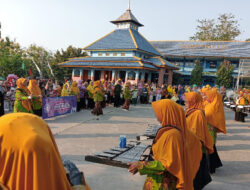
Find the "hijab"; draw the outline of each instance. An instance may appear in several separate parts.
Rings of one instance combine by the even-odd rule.
[[[38,96],[41,95],[41,90],[38,85],[37,80],[33,79],[29,81],[29,84],[28,89],[32,95]]]
[[[29,190],[43,190],[47,189],[52,190],[70,190],[71,188],[66,176],[66,174],[61,159],[55,140],[46,122],[36,115],[25,113],[15,113],[13,114],[8,114],[0,118],[1,127],[0,128],[0,164],[0,184],[8,189]]]
[[[190,130],[190,131],[194,133],[199,140],[203,142],[204,146],[208,149],[209,153],[213,153],[213,146],[214,144],[213,139],[209,131],[207,126],[207,122],[203,108],[203,100],[200,94],[199,94],[195,92],[191,92],[189,93],[185,93],[185,98],[189,103],[189,108],[187,108],[186,112],[187,122],[187,126]]]
[[[16,81],[17,87],[17,89],[19,89],[23,90],[26,94],[26,96],[29,96],[31,94],[29,90],[25,85],[24,83],[28,80],[24,78],[20,78]],[[32,110],[31,103],[29,99],[24,99],[26,100],[21,100],[22,106],[29,112]]]
[[[205,107],[205,113],[207,120],[208,124],[209,124],[212,126],[217,128],[218,130],[218,132],[222,132],[222,133],[226,134],[226,128],[225,119],[224,108],[221,95],[217,91],[217,89],[212,89],[205,92],[206,98],[207,96],[208,103]]]
[[[69,84],[67,83],[66,82],[63,86],[63,88],[61,92],[61,96],[69,96],[68,88]]]
[[[162,127],[169,126],[174,129],[172,129],[162,134],[162,135],[155,143],[152,147],[153,152],[155,160],[160,161],[167,171],[168,171],[178,179],[176,187],[177,189],[192,190],[193,188],[193,181],[199,168],[202,155],[201,150],[201,144],[199,140],[188,130],[186,124],[186,120],[183,108],[171,100],[165,99],[151,103],[157,118],[161,123]]]

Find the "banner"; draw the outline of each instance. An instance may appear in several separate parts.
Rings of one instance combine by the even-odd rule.
[[[72,113],[77,111],[77,100],[76,96],[67,96],[63,97],[53,97],[43,98],[42,105],[42,115],[43,119],[49,118],[61,115]]]

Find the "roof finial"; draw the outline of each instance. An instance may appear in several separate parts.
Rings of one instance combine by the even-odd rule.
[[[129,0],[128,9],[129,11],[130,9],[130,0]]]

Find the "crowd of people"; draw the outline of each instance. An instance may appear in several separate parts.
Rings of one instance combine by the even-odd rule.
[[[196,86],[179,86],[164,85],[160,87],[153,83],[145,83],[141,81],[136,85],[119,80],[115,82],[101,81],[67,81],[63,84],[56,84],[52,80],[42,81],[31,79],[19,78],[16,82],[16,86],[8,87],[7,83],[2,83],[0,88],[1,114],[4,115],[3,106],[6,99],[14,105],[13,113],[0,117],[0,138],[4,140],[0,141],[1,150],[0,159],[2,164],[0,172],[0,188],[5,189],[71,189],[72,185],[69,178],[68,179],[53,136],[46,122],[40,118],[42,111],[42,97],[76,96],[78,104],[78,112],[82,109],[91,109],[93,114],[98,115],[103,114],[103,108],[109,104],[118,107],[122,106],[123,110],[129,110],[131,104],[151,104],[156,116],[162,127],[158,131],[152,145],[151,151],[147,161],[130,163],[129,170],[133,175],[138,172],[142,175],[147,175],[143,190],[154,190],[162,189],[171,190],[179,189],[188,190],[201,190],[212,180],[210,174],[215,173],[216,169],[222,166],[216,147],[217,133],[226,134],[226,127],[223,100],[227,97],[225,88],[218,89],[207,85],[201,88]],[[241,105],[249,104],[249,90],[243,89],[238,91],[238,95],[234,103]],[[83,189],[90,189],[83,177],[80,182]],[[48,163],[44,164],[45,158],[50,158]],[[10,135],[15,132],[16,136]],[[49,164],[54,166],[48,168]]]
[[[212,181],[210,174],[215,173],[216,169],[222,166],[222,163],[217,152],[216,147],[217,134],[222,133],[226,134],[226,127],[223,101],[222,96],[217,89],[206,86],[198,92],[194,91],[184,93],[185,99],[185,112],[182,106],[169,99],[165,99],[154,102],[152,104],[153,109],[158,120],[162,126],[158,131],[152,145],[150,160],[147,161],[131,163],[129,169],[132,174],[139,172],[142,175],[147,175],[147,177],[143,189],[146,190],[160,189],[173,190],[177,189],[192,190],[192,189],[199,190],[203,189],[206,185]]]
[[[124,82],[120,80],[114,81],[106,81],[102,80],[96,81],[75,81],[67,80],[63,83],[58,83],[51,80],[41,80],[20,78],[14,83],[17,85],[10,84],[6,81],[0,82],[0,115],[4,115],[4,110],[8,110],[8,112],[19,112],[34,113],[40,117],[42,114],[42,98],[50,97],[69,96],[77,96],[77,111],[84,109],[92,109],[92,114],[99,115],[103,114],[102,108],[112,104],[116,107],[122,106],[122,109],[129,110],[130,104],[135,105],[139,103],[144,104],[150,104],[155,101],[163,99],[170,99],[184,106],[185,97],[183,93],[192,91],[197,92],[201,92],[201,87],[197,87],[197,85],[188,86],[176,85],[173,86],[164,84],[161,87],[154,83],[145,83],[141,81],[136,85],[129,82]],[[249,104],[249,90],[243,90],[238,93],[239,95],[235,97],[236,104]],[[226,96],[226,89],[221,86],[220,91],[224,100]]]

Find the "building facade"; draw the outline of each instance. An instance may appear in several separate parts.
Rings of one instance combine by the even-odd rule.
[[[81,80],[104,80],[111,81],[119,79],[123,80],[124,82],[129,81],[133,83],[137,83],[142,80],[146,82],[155,82],[159,84],[165,83],[172,84],[173,72],[174,70],[178,70],[178,67],[172,65],[169,61],[165,60],[161,53],[156,50],[139,32],[139,27],[143,26],[135,17],[129,8],[126,12],[117,19],[110,22],[116,25],[116,29],[110,33],[86,47],[83,49],[88,53],[88,57],[73,58],[68,60],[69,61],[60,64],[61,67],[73,68],[72,75],[72,79],[76,81]]]
[[[166,60],[179,67],[179,71],[174,73],[179,76],[178,77],[183,79],[183,84],[190,84],[191,73],[195,65],[195,61],[198,60],[203,67],[203,83],[213,85],[215,84],[216,77],[216,73],[219,66],[222,62],[226,61],[234,65],[235,68],[233,74],[236,83],[238,73],[239,63],[245,59],[250,59],[250,42],[228,41],[151,41],[151,43],[155,48],[159,50]]]

